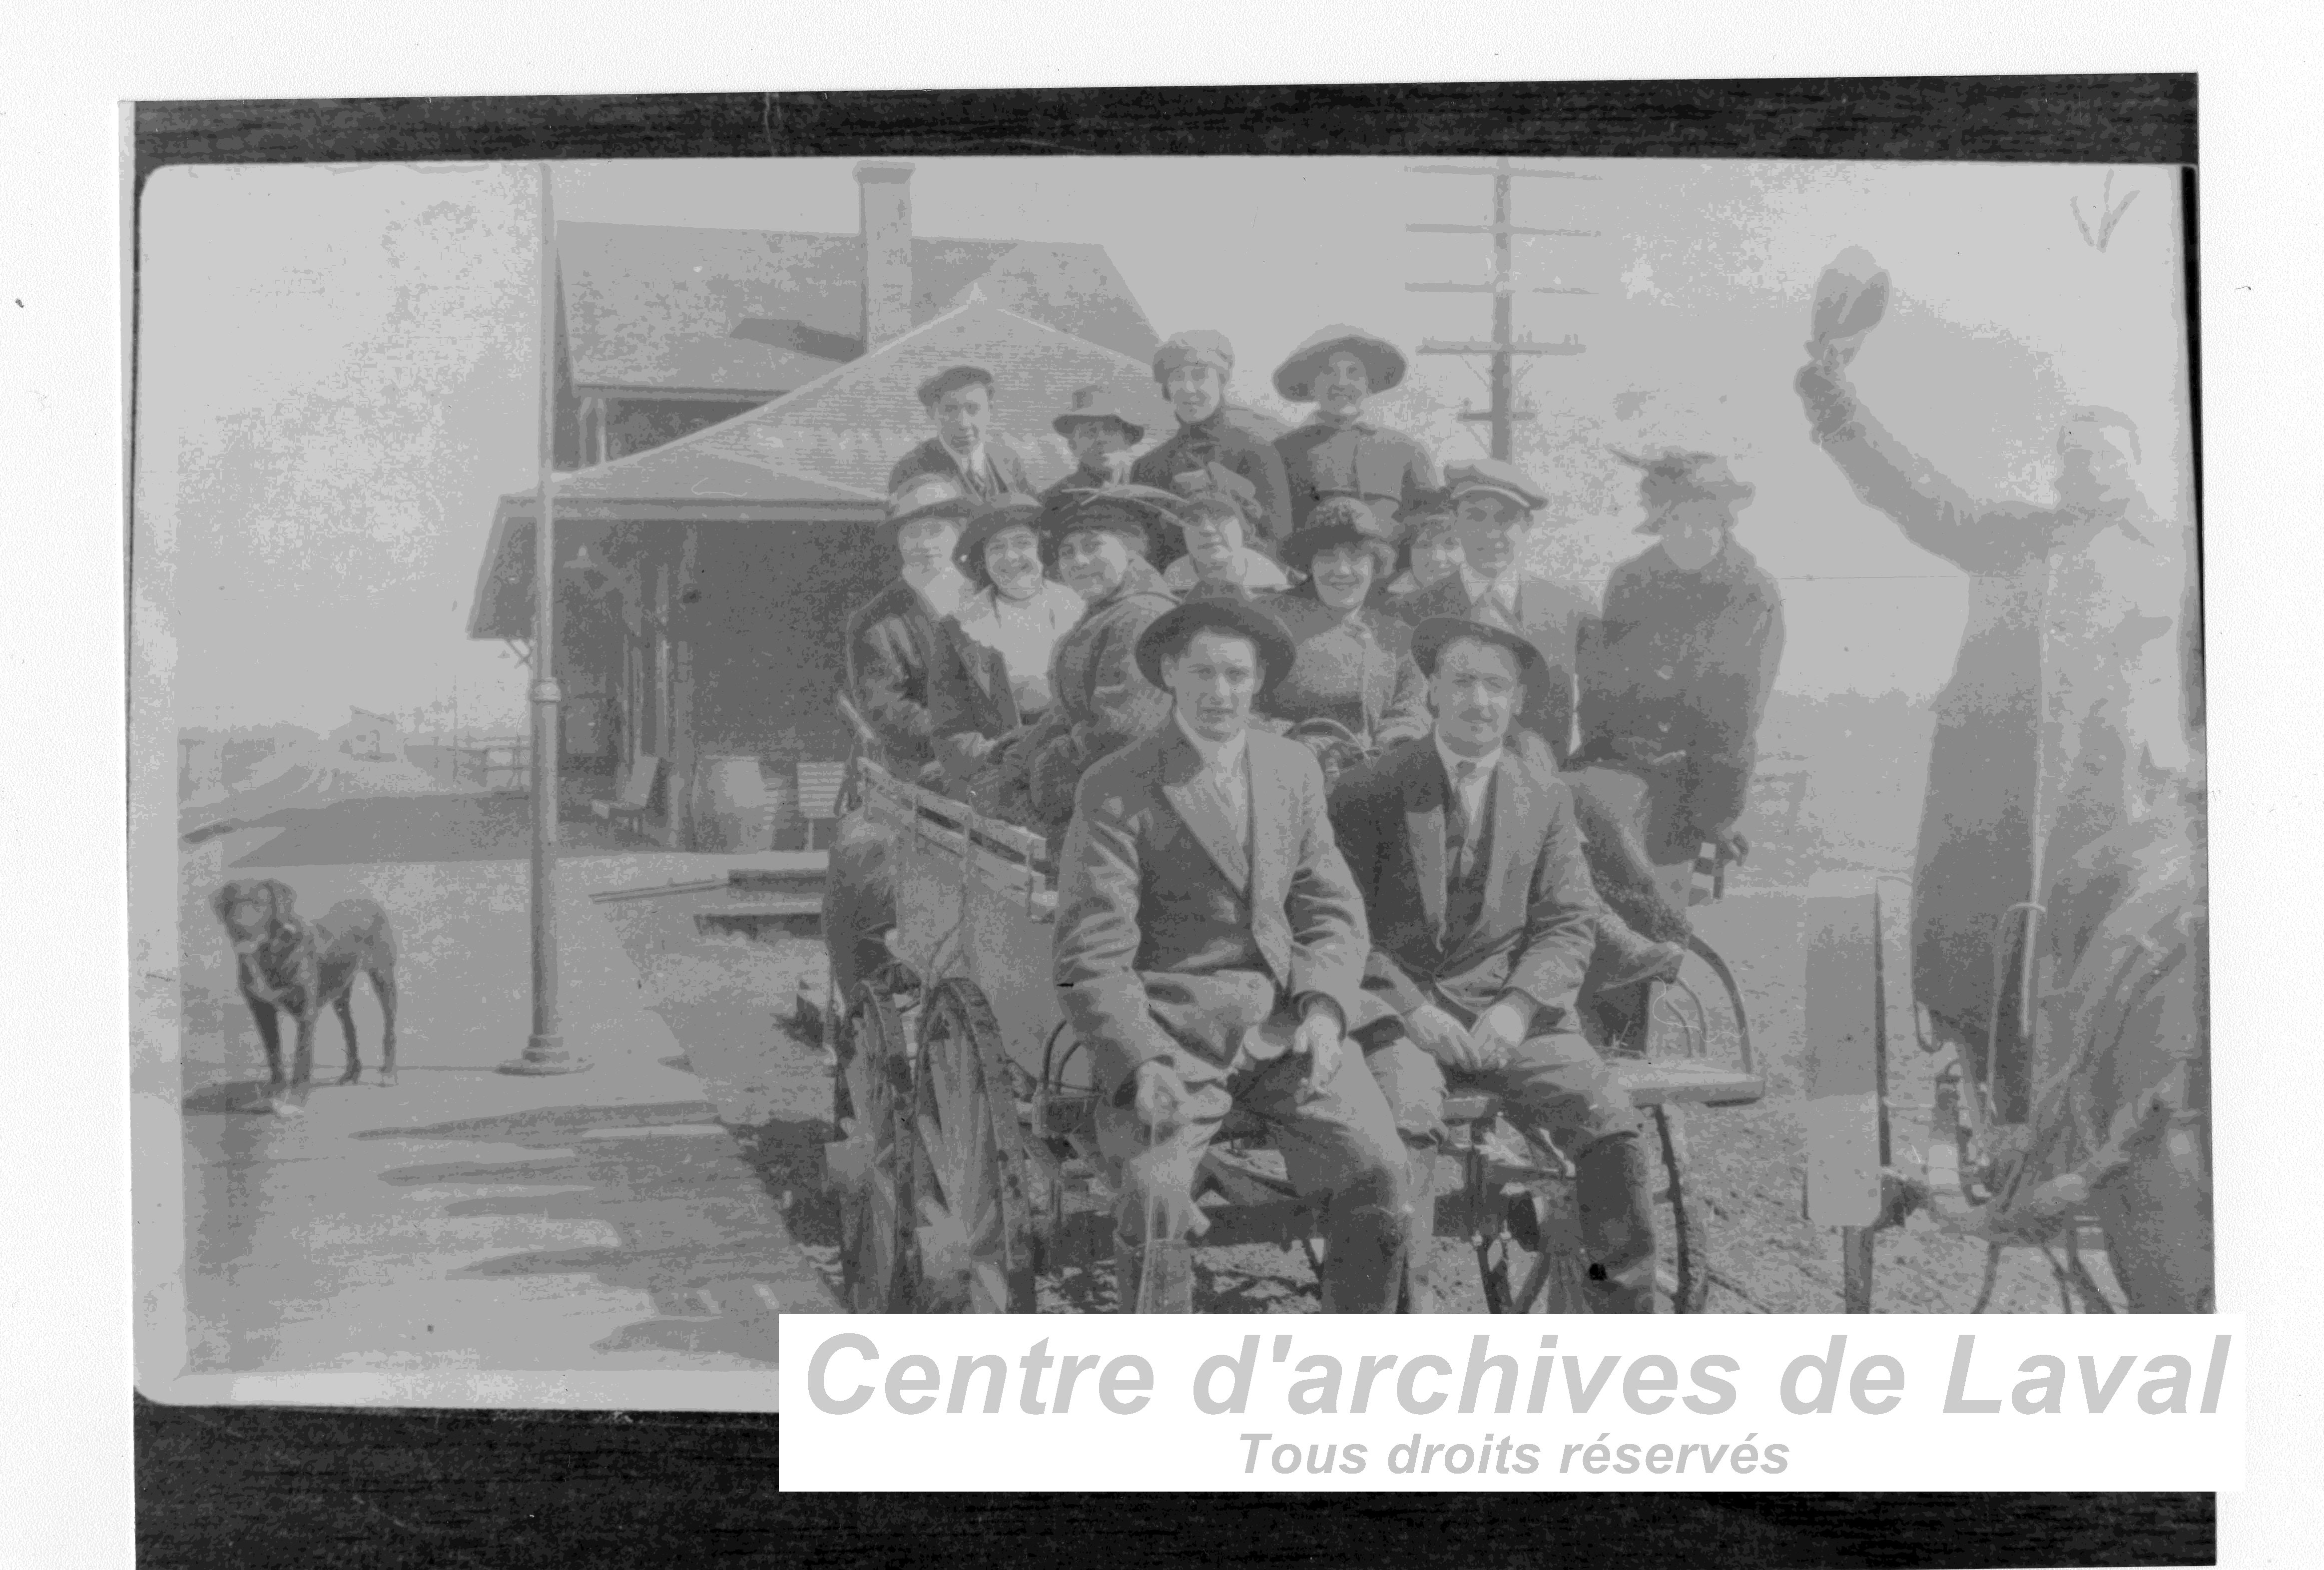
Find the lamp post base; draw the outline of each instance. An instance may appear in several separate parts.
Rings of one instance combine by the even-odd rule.
[[[565,1050],[562,1035],[546,1036],[534,1035],[529,1038],[522,1056],[498,1065],[498,1072],[513,1075],[546,1076],[586,1071],[590,1066],[589,1059],[570,1055]]]

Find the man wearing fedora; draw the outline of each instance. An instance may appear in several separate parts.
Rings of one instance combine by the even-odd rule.
[[[1074,470],[1040,493],[1040,502],[1053,506],[1069,491],[1089,490],[1127,482],[1131,462],[1128,450],[1144,439],[1145,430],[1121,400],[1102,387],[1093,385],[1075,390],[1071,407],[1053,419],[1053,429],[1066,441],[1075,458]]]
[[[1434,617],[1415,629],[1412,653],[1429,684],[1434,729],[1342,776],[1331,797],[1333,830],[1368,912],[1372,945],[1364,986],[1390,1013],[1362,1023],[1358,1035],[1411,1152],[1406,1188],[1415,1221],[1406,1253],[1412,1310],[1429,1309],[1434,1165],[1446,1136],[1439,1112],[1447,1077],[1492,1092],[1519,1124],[1552,1134],[1574,1163],[1581,1231],[1590,1262],[1585,1290],[1598,1312],[1655,1312],[1655,1224],[1635,1115],[1580,1030],[1577,1000],[1597,945],[1600,909],[1585,861],[1572,795],[1548,748],[1517,723],[1527,710],[1555,698],[1555,675],[1529,638],[1464,617]]]
[[[1321,498],[1335,494],[1357,497],[1391,531],[1443,485],[1435,458],[1424,443],[1364,418],[1366,400],[1399,385],[1406,372],[1406,357],[1396,346],[1351,325],[1333,323],[1310,337],[1274,372],[1273,387],[1287,402],[1316,404],[1312,419],[1277,440],[1288,481],[1292,525],[1301,529]]]
[[[920,401],[937,427],[937,434],[918,444],[892,467],[888,483],[891,493],[913,478],[927,474],[953,479],[973,501],[981,503],[1005,493],[1034,494],[1019,456],[998,437],[990,435],[994,381],[991,373],[981,366],[964,365],[951,366],[925,380],[918,389]]]
[[[1655,865],[1690,864],[1702,843],[1713,843],[1722,862],[1742,859],[1749,841],[1738,828],[1756,763],[1756,741],[1783,647],[1784,625],[1778,585],[1734,538],[1735,513],[1752,499],[1755,487],[1734,477],[1726,459],[1673,448],[1646,456],[1617,455],[1642,471],[1641,492],[1648,517],[1638,531],[1656,537],[1655,546],[1618,566],[1609,577],[1601,613],[1584,635],[1582,659],[1582,760],[1622,762],[1665,774],[1674,788],[1659,794],[1644,849]]]
[[[1134,463],[1130,478],[1138,484],[1167,490],[1179,474],[1201,470],[1215,461],[1247,480],[1256,490],[1261,535],[1270,542],[1285,540],[1292,529],[1288,485],[1274,439],[1282,432],[1279,424],[1252,411],[1228,406],[1225,395],[1235,360],[1232,346],[1224,335],[1207,329],[1176,334],[1159,347],[1153,361],[1153,375],[1169,401],[1178,422],[1177,431]],[[1156,561],[1164,568],[1179,554],[1175,541],[1167,541]]]
[[[1381,1090],[1343,1039],[1359,1016],[1368,943],[1364,909],[1333,839],[1320,770],[1304,746],[1250,727],[1251,703],[1292,664],[1293,649],[1279,625],[1250,601],[1208,599],[1177,606],[1144,630],[1137,657],[1148,681],[1171,696],[1168,718],[1153,733],[1091,768],[1081,782],[1060,864],[1054,970],[1067,1020],[1090,1052],[1100,1094],[1096,1130],[1101,1149],[1118,1167],[1117,1252],[1121,1309],[1187,1312],[1193,1304],[1188,1241],[1205,1226],[1191,1192],[1204,1154],[1230,1111],[1238,1107],[1271,1126],[1291,1186],[1325,1210],[1322,1306],[1326,1312],[1393,1312],[1405,1227],[1402,1150]]]
[[[891,495],[882,527],[902,561],[898,577],[848,617],[844,636],[850,693],[859,712],[879,738],[885,765],[909,779],[935,760],[930,676],[948,652],[940,625],[958,610],[965,586],[953,559],[964,521],[975,510],[975,503],[954,478],[929,473],[908,479]]]

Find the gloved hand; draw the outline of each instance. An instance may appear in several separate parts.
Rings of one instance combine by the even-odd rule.
[[[1738,828],[1729,826],[1707,833],[1704,837],[1715,845],[1717,862],[1721,865],[1740,863],[1747,860],[1751,849],[1750,840]]]
[[[1821,356],[1800,369],[1794,381],[1814,434],[1820,438],[1831,436],[1845,424],[1854,412],[1856,402],[1854,392],[1844,373],[1840,360]]]

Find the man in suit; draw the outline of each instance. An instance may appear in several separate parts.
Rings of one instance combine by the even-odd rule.
[[[917,476],[934,475],[953,480],[978,504],[1006,494],[1034,494],[1021,458],[1002,439],[988,434],[992,414],[993,377],[983,367],[963,365],[943,370],[920,383],[918,395],[937,427],[937,434],[917,446],[893,466],[888,483],[891,493]]]
[[[1204,1227],[1191,1192],[1205,1150],[1230,1109],[1239,1106],[1270,1124],[1295,1189],[1326,1203],[1323,1308],[1333,1312],[1393,1312],[1405,1228],[1402,1151],[1382,1092],[1342,1037],[1358,1016],[1368,941],[1363,908],[1333,842],[1319,767],[1301,744],[1249,728],[1252,699],[1289,669],[1294,651],[1274,620],[1247,601],[1219,599],[1186,603],[1157,620],[1139,640],[1139,659],[1150,681],[1173,695],[1172,716],[1161,728],[1092,767],[1082,780],[1060,866],[1054,966],[1067,1019],[1093,1057],[1100,1095],[1096,1131],[1102,1150],[1121,1168],[1116,1234],[1122,1310],[1190,1310],[1189,1235]]]
[[[1406,1188],[1416,1223],[1407,1253],[1412,1307],[1431,1306],[1427,1272],[1435,1157],[1444,1135],[1439,1110],[1447,1075],[1497,1094],[1515,1122],[1551,1133],[1572,1159],[1591,1306],[1599,1312],[1655,1312],[1655,1225],[1635,1113],[1578,1028],[1577,998],[1593,951],[1598,912],[1569,791],[1539,739],[1512,727],[1521,713],[1552,695],[1539,651],[1520,634],[1471,621],[1439,617],[1416,629],[1413,655],[1429,679],[1435,729],[1342,776],[1332,796],[1333,827],[1370,917],[1373,946],[1364,986],[1397,1017],[1363,1023],[1358,1034],[1413,1153]]]
[[[1136,483],[1168,491],[1181,474],[1202,470],[1215,461],[1248,481],[1256,490],[1259,519],[1254,526],[1267,541],[1280,544],[1292,531],[1290,494],[1285,466],[1274,442],[1283,432],[1279,423],[1250,411],[1229,407],[1224,399],[1234,363],[1233,347],[1223,335],[1205,329],[1177,334],[1163,344],[1153,360],[1153,374],[1169,401],[1179,423],[1177,431],[1133,463],[1130,478]],[[1176,541],[1165,541],[1155,565],[1167,568],[1181,551]]]

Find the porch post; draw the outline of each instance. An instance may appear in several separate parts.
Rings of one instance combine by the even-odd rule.
[[[502,1073],[543,1075],[574,1072],[589,1067],[586,1060],[567,1054],[561,1031],[554,876],[558,819],[558,711],[561,694],[556,677],[553,624],[557,578],[553,510],[556,413],[555,338],[558,284],[551,165],[539,165],[541,223],[538,503],[535,540],[533,634],[530,689],[532,838],[530,865],[531,1030],[521,1056],[500,1065]]]

